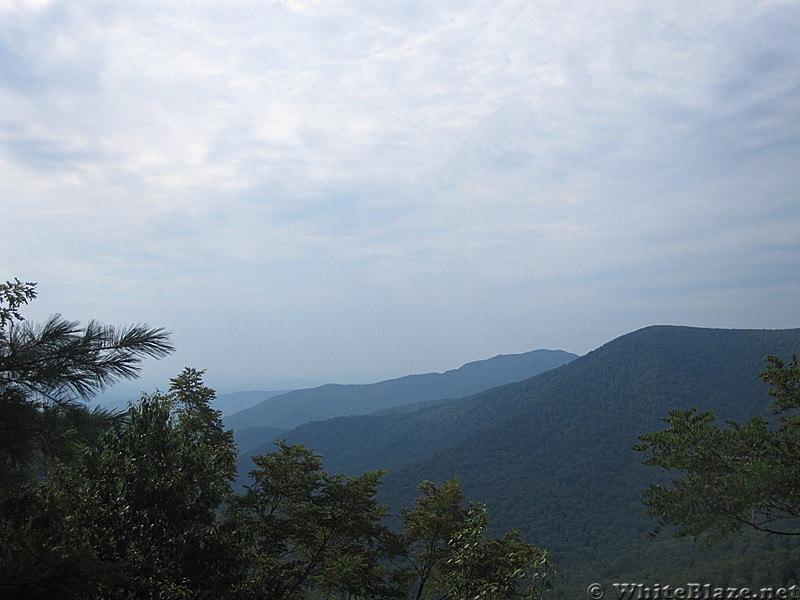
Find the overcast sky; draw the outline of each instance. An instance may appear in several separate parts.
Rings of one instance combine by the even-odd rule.
[[[162,387],[185,366],[207,369],[207,381],[223,392],[258,387],[293,378],[357,383],[458,367],[467,361],[542,348],[558,348],[582,354],[635,329],[656,323],[733,328],[794,328],[800,321],[800,3],[782,0],[473,0],[99,1],[0,0],[0,278],[37,281],[39,296],[23,313],[33,321],[58,313],[83,322],[93,318],[109,324],[144,322],[171,330],[178,353],[146,368],[138,388]]]

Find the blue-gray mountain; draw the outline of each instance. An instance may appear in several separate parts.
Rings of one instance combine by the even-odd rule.
[[[644,458],[630,450],[640,434],[660,429],[669,410],[695,407],[716,412],[718,418],[743,421],[764,411],[770,400],[758,375],[767,355],[789,356],[800,351],[800,330],[729,330],[658,326],[632,332],[564,365],[527,380],[403,413],[359,416],[306,424],[283,434],[288,442],[305,444],[323,455],[327,472],[359,473],[365,470],[388,469],[382,497],[392,507],[409,506],[419,481],[427,479],[440,483],[457,475],[467,498],[488,502],[495,532],[518,527],[527,540],[552,551],[562,570],[561,597],[585,597],[586,586],[593,581],[646,581],[679,584],[688,581],[712,581],[715,585],[738,584],[779,585],[794,568],[794,577],[800,576],[800,555],[796,542],[743,536],[701,553],[688,541],[661,537],[651,544],[644,537],[654,523],[645,514],[639,496],[648,483],[663,476],[639,463]]]
[[[329,384],[309,389],[296,390],[271,397],[250,408],[225,417],[225,424],[239,433],[245,428],[264,427],[287,429],[311,421],[343,416],[366,414],[407,404],[461,397],[504,384],[527,379],[537,374],[564,364],[578,356],[561,350],[536,350],[528,353],[497,356],[489,359],[469,363],[447,372],[412,375],[371,384],[357,385]]]

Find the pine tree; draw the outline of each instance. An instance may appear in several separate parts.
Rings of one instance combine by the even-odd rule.
[[[118,380],[137,378],[144,357],[162,358],[174,351],[166,331],[141,324],[116,328],[91,321],[84,327],[57,314],[40,324],[33,324],[25,320],[19,312],[20,307],[36,297],[35,283],[23,283],[16,279],[0,285],[0,503],[29,477],[41,473],[52,459],[69,453],[78,437],[96,435],[111,416],[102,410],[88,411],[86,401]]]

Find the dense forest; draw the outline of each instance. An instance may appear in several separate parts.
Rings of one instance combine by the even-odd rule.
[[[800,330],[743,331],[654,326],[622,337],[588,354],[532,378],[457,399],[415,405],[412,409],[308,423],[239,455],[233,435],[211,405],[215,392],[204,385],[201,371],[186,369],[173,379],[168,392],[146,395],[120,413],[88,408],[92,396],[117,380],[136,377],[142,357],[162,357],[173,351],[167,332],[145,326],[114,328],[92,322],[84,327],[56,316],[39,325],[24,320],[20,310],[36,296],[34,285],[15,280],[0,285],[0,564],[0,596],[15,598],[384,598],[493,599],[586,597],[587,584],[629,581],[775,587],[797,583],[800,566],[796,521],[800,505],[800,364],[779,359],[800,349]]]

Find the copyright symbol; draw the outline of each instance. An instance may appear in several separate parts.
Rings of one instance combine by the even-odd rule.
[[[588,586],[587,591],[590,600],[599,600],[603,597],[604,593],[602,586],[598,583],[593,583]]]

